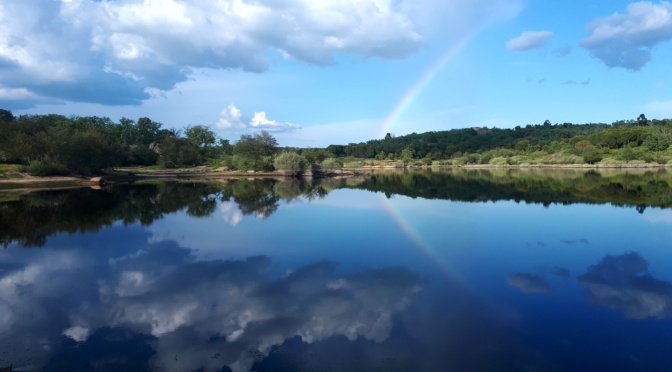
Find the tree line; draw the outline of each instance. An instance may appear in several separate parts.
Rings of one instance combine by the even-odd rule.
[[[193,125],[180,130],[164,128],[162,124],[144,116],[136,120],[122,118],[117,122],[98,116],[28,115],[15,116],[9,111],[0,109],[0,163],[21,164],[24,170],[37,175],[80,174],[96,174],[113,167],[137,165],[164,167],[168,168],[206,164],[233,169],[262,171],[283,170],[297,175],[307,170],[355,167],[381,162],[397,165],[454,165],[477,164],[505,165],[544,164],[617,164],[638,162],[672,164],[672,119],[650,120],[643,114],[633,120],[623,120],[608,124],[553,124],[547,120],[542,124],[511,128],[466,128],[396,136],[388,134],[382,139],[344,145],[330,145],[325,148],[282,148],[269,132],[242,135],[234,144],[217,136],[207,125]]]
[[[551,164],[574,163],[596,163],[604,160],[618,162],[638,161],[666,163],[672,160],[672,154],[669,150],[672,140],[672,119],[648,120],[643,113],[636,120],[623,120],[608,124],[603,123],[577,124],[568,123],[554,124],[547,120],[542,124],[511,128],[467,128],[411,134],[397,137],[388,133],[385,138],[354,144],[329,146],[325,149],[339,157],[352,157],[379,160],[400,161],[406,164],[429,165],[437,161],[446,165],[480,164],[515,165],[526,163],[545,162]]]

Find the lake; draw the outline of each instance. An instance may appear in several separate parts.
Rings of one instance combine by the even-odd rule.
[[[316,181],[240,180],[153,182],[92,188],[0,193],[0,312],[0,366],[23,371],[478,371],[592,371],[669,370],[672,360],[672,173],[665,171],[491,170],[379,172],[369,176]]]

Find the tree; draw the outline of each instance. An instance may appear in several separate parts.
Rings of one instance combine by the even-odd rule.
[[[15,120],[15,117],[11,111],[3,109],[0,109],[0,122],[9,123]]]
[[[214,145],[216,141],[216,136],[214,132],[204,125],[198,125],[194,126],[188,126],[184,132],[187,139],[191,144],[199,148],[202,148]]]
[[[160,162],[168,168],[176,166],[189,165],[196,165],[199,161],[200,155],[197,148],[190,142],[187,139],[174,137],[167,137],[162,142],[160,146],[161,152]]]
[[[637,124],[641,126],[647,126],[649,121],[648,120],[645,115],[643,113],[639,115],[637,119]]]
[[[157,122],[154,122],[150,119],[146,117],[142,117],[137,120],[138,134],[140,143],[147,145],[158,140],[158,135],[161,128],[162,124]]]
[[[241,135],[240,139],[235,145],[233,149],[234,159],[234,164],[238,169],[245,170],[272,170],[273,166],[271,159],[277,150],[277,140],[266,131],[262,131],[258,134],[248,135]]]
[[[207,158],[212,157],[213,147],[216,141],[216,134],[206,126],[202,125],[197,125],[195,126],[188,126],[185,130],[185,134],[188,142],[193,146],[198,149],[201,159],[204,160]]]
[[[406,166],[409,162],[413,160],[415,151],[414,151],[412,147],[408,146],[402,150],[401,157],[401,159]]]

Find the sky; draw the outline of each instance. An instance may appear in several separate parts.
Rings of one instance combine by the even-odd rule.
[[[471,127],[509,128],[519,125],[551,123],[608,123],[645,114],[650,119],[672,118],[672,3],[666,1],[638,2],[611,0],[565,2],[541,0],[9,0],[0,0],[0,107],[18,114],[102,115],[112,119],[148,117],[169,129],[206,124],[221,137],[235,142],[241,135],[267,130],[284,146],[323,147],[332,144],[348,144],[383,138],[387,132],[397,135]]]

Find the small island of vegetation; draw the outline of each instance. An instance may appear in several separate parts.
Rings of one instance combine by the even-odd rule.
[[[16,116],[10,111],[0,109],[0,165],[0,179],[6,178],[7,168],[38,176],[77,175],[85,176],[101,174],[120,167],[141,166],[153,169],[165,169],[208,165],[209,169],[264,172],[282,171],[286,175],[300,175],[306,171],[317,172],[327,170],[373,166],[396,167],[421,166],[586,166],[609,167],[634,166],[672,166],[672,119],[650,120],[643,114],[633,120],[623,120],[608,124],[553,124],[547,120],[542,124],[507,129],[491,128],[468,128],[395,136],[388,133],[385,138],[361,143],[313,148],[280,147],[274,137],[266,131],[242,136],[234,143],[218,137],[207,125],[193,125],[180,130],[164,128],[162,124],[145,117],[135,120],[123,118],[117,123],[108,118],[95,116],[31,115]]]

